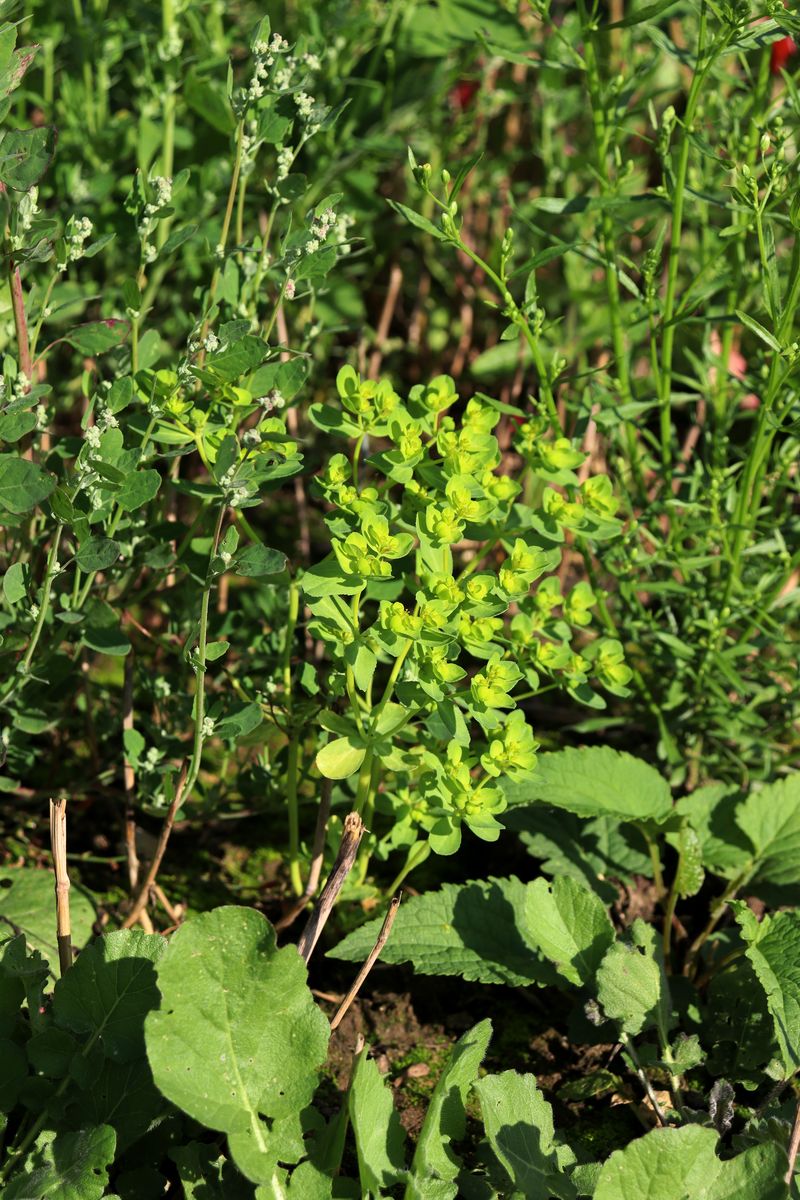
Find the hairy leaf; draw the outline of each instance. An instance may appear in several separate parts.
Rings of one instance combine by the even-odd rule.
[[[528,803],[539,800],[585,817],[608,815],[623,821],[638,821],[651,820],[661,823],[672,813],[672,803],[669,785],[654,768],[628,754],[605,747],[589,747],[544,754],[538,758],[536,770],[524,787],[513,791],[516,803]]]
[[[794,910],[768,915],[759,923],[749,908],[740,901],[735,905],[736,917],[747,945],[746,953],[766,994],[768,1007],[773,1019],[775,1034],[787,1072],[795,1072],[800,1066],[800,912]]]
[[[373,1192],[377,1194],[401,1181],[405,1175],[405,1157],[404,1152],[405,1134],[393,1101],[392,1093],[383,1080],[376,1064],[365,1046],[356,1060],[349,1097],[349,1111],[355,1137],[361,1186],[365,1194]]]
[[[24,934],[28,946],[39,951],[53,965],[58,959],[55,906],[54,881],[51,872],[32,868],[5,868],[0,868],[0,933],[9,930],[18,930]],[[73,885],[70,892],[70,906],[73,945],[81,947],[90,936],[95,916],[95,910],[86,892]]]
[[[526,927],[526,888],[517,878],[473,882],[462,885],[446,884],[438,891],[411,898],[400,908],[389,940],[381,953],[382,960],[395,963],[410,961],[421,974],[452,975],[485,983],[524,984],[551,984],[558,980],[553,968],[540,957],[536,949],[524,941],[522,932]],[[367,923],[347,937],[328,953],[332,957],[361,962],[374,944],[382,922],[378,919]]]
[[[588,984],[616,936],[605,906],[596,894],[566,875],[549,884],[542,878],[527,885],[525,928],[528,938],[553,964],[558,972],[575,985]]]
[[[30,1162],[32,1169],[24,1174],[15,1176],[2,1192],[3,1200],[99,1200],[104,1195],[108,1179],[107,1169],[113,1160],[115,1151],[115,1131],[105,1124],[71,1133],[43,1133],[38,1139]]]
[[[575,1195],[575,1191],[561,1171],[555,1146],[552,1108],[539,1090],[534,1076],[509,1070],[498,1075],[486,1076],[474,1085],[479,1097],[486,1135],[499,1160],[511,1179],[514,1192],[533,1197],[554,1195],[566,1197]]]

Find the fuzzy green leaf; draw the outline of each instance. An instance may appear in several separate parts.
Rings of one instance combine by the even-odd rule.
[[[64,340],[85,356],[92,357],[105,353],[124,342],[130,331],[130,322],[120,319],[111,318],[79,326],[65,336]]]
[[[765,1145],[756,1147],[735,1158],[723,1162],[716,1155],[717,1135],[715,1131],[695,1125],[680,1128],[662,1128],[654,1130],[612,1154],[601,1169],[593,1200],[700,1200],[785,1200],[789,1192],[782,1179],[786,1166],[786,1156],[781,1147]]]
[[[349,1097],[349,1112],[355,1136],[361,1186],[364,1194],[373,1193],[377,1194],[401,1181],[405,1177],[404,1131],[394,1104],[392,1094],[382,1078],[376,1064],[365,1046],[356,1060]]]
[[[755,868],[751,883],[763,882],[775,885],[800,884],[800,771],[771,785],[752,792],[736,811],[736,823],[752,843]]]
[[[237,554],[231,566],[231,570],[242,576],[248,577],[259,578],[277,574],[284,570],[287,562],[286,557],[282,552],[268,548],[258,543],[249,545]]]
[[[536,770],[525,785],[524,801],[515,788],[516,803],[539,800],[575,813],[582,817],[613,816],[622,821],[665,821],[672,811],[672,801],[669,785],[655,769],[631,755],[604,746],[566,750],[542,755],[538,758]]]
[[[616,936],[605,906],[597,895],[570,877],[560,875],[550,885],[543,877],[527,885],[526,901],[526,931],[528,938],[553,964],[559,973],[575,985],[588,984]]]
[[[401,906],[388,941],[381,953],[381,960],[394,963],[411,961],[419,973],[431,975],[453,975],[486,983],[515,984],[552,984],[558,979],[553,970],[523,938],[526,922],[526,888],[517,878],[492,879],[459,885],[447,883],[438,891],[411,898]],[[367,923],[352,933],[327,954],[332,957],[361,962],[374,944],[382,922],[378,919]]]
[[[750,909],[741,901],[735,905],[736,916],[747,946],[746,953],[766,994],[768,1007],[774,1022],[775,1034],[787,1072],[793,1072],[800,1068],[800,912],[793,910],[765,916],[759,925]]]
[[[527,1197],[551,1196],[567,1197],[576,1195],[574,1188],[561,1172],[556,1151],[552,1108],[538,1088],[534,1076],[509,1070],[497,1075],[486,1076],[475,1084],[481,1107],[486,1135],[499,1160],[511,1179],[514,1193]]]
[[[317,1068],[326,1055],[330,1027],[307,988],[305,964],[292,944],[277,950],[274,930],[258,911],[227,905],[188,921],[174,934],[158,968],[158,985],[162,998],[161,1009],[148,1015],[145,1025],[147,1051],[155,1082],[164,1095],[194,1119],[227,1134],[232,1157],[244,1174],[255,1182],[269,1182],[278,1156],[287,1161],[279,1127],[283,1119],[293,1120],[309,1102],[317,1084]]]
[[[663,1022],[664,986],[663,972],[646,935],[649,928],[638,920],[634,927],[634,939],[632,943],[616,942],[608,950],[597,972],[598,1000],[607,1017],[619,1021],[623,1030],[631,1034],[639,1033],[644,1027],[655,1022]],[[637,927],[641,937],[636,938]]]
[[[76,562],[80,569],[86,573],[104,570],[116,562],[120,554],[120,546],[111,539],[100,536],[95,536],[87,539],[80,547],[76,555]]]
[[[463,1137],[466,1125],[465,1105],[468,1093],[477,1079],[479,1068],[487,1050],[492,1031],[491,1023],[487,1018],[461,1037],[453,1048],[450,1059],[435,1088],[419,1137],[412,1165],[412,1180],[406,1193],[408,1200],[422,1200],[429,1195],[429,1184],[439,1181],[450,1182],[456,1178],[460,1167],[460,1161],[451,1148],[451,1143]],[[442,1195],[456,1194],[443,1191]]]

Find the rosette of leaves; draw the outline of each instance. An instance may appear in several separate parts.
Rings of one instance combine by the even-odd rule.
[[[574,698],[599,708],[605,704],[589,680],[624,695],[628,675],[618,643],[597,636],[590,626],[595,597],[586,583],[562,596],[557,577],[566,529],[579,536],[618,527],[607,498],[604,519],[591,507],[571,470],[584,456],[560,439],[553,453],[562,464],[553,479],[566,493],[566,515],[552,503],[550,513],[520,501],[521,480],[500,472],[501,452],[495,431],[504,408],[484,396],[470,400],[459,414],[453,380],[444,375],[412,388],[404,401],[388,380],[364,380],[348,365],[337,376],[338,403],[314,404],[309,413],[319,430],[350,443],[350,452],[333,454],[315,486],[326,505],[332,552],[303,575],[302,586],[312,618],[310,631],[326,645],[334,669],[327,706],[319,719],[329,736],[315,758],[321,774],[336,780],[358,775],[356,806],[370,816],[376,802],[393,820],[376,845],[381,856],[400,846],[408,849],[407,871],[431,851],[450,855],[459,848],[464,827],[485,841],[497,840],[505,798],[499,782],[523,778],[535,768],[537,743],[519,703],[550,686],[564,687]]]

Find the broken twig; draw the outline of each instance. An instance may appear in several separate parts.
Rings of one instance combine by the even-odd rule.
[[[341,1022],[356,996],[381,952],[389,937],[393,923],[397,914],[402,896],[400,891],[391,901],[376,942],[358,973],[350,989],[344,998],[331,1021],[331,1031],[335,1030]]]
[[[122,928],[131,928],[140,918],[147,904],[150,891],[156,879],[172,829],[176,815],[181,803],[186,782],[188,766],[184,761],[173,798],[166,815],[154,855],[141,888],[130,912],[123,922]]]
[[[354,862],[365,828],[360,816],[352,811],[345,817],[342,837],[337,857],[332,870],[297,944],[298,952],[307,964],[338,895]]]
[[[55,801],[50,799],[50,823],[51,847],[55,877],[57,938],[60,972],[62,977],[72,965],[72,952],[69,896],[70,884],[67,867],[66,798]]]

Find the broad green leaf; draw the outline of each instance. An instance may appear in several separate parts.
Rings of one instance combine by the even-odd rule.
[[[51,871],[32,868],[0,868],[0,916],[10,925],[24,934],[28,946],[39,951],[54,967],[58,960],[54,882]],[[87,893],[73,884],[70,893],[70,907],[73,945],[79,948],[89,939],[95,917],[95,910]]]
[[[767,787],[752,791],[736,811],[736,823],[749,839],[753,848],[752,857],[755,869],[749,882],[756,884],[761,882],[777,885],[800,884],[800,771]]]
[[[389,939],[381,953],[381,960],[394,963],[411,961],[419,973],[431,975],[453,975],[485,983],[518,984],[552,984],[558,980],[555,972],[523,938],[526,927],[526,887],[514,877],[507,879],[492,879],[459,885],[447,883],[438,891],[411,898],[400,907]],[[327,954],[332,957],[361,962],[375,943],[382,921],[378,919],[367,923],[352,933]]]
[[[604,1164],[600,1172],[594,1200],[696,1200],[787,1200],[788,1189],[781,1179],[786,1167],[786,1156],[781,1147],[768,1144],[757,1146],[735,1158],[723,1161],[716,1155],[717,1135],[714,1130],[694,1125],[681,1128],[659,1128],[632,1142],[622,1150],[615,1151]]]
[[[100,653],[115,656],[126,656],[130,650],[130,642],[120,625],[120,615],[114,608],[99,598],[95,598],[87,604],[85,626],[83,630],[83,639],[86,645]]]
[[[752,850],[748,839],[737,825],[736,810],[740,797],[736,788],[723,784],[712,784],[697,789],[689,795],[680,799],[675,806],[676,813],[686,816],[699,839],[702,864],[708,869],[726,878],[734,877],[752,858]]]
[[[16,1106],[19,1096],[21,1086],[28,1075],[28,1063],[24,1049],[9,1038],[0,1037],[0,1060],[2,1067],[0,1074],[0,1114],[10,1113]]]
[[[486,1135],[500,1162],[510,1177],[514,1193],[524,1197],[575,1196],[575,1189],[561,1171],[556,1151],[552,1109],[538,1088],[534,1076],[509,1070],[497,1075],[486,1076],[474,1085],[480,1101]]]
[[[129,322],[118,318],[111,318],[79,326],[66,335],[63,340],[88,357],[93,357],[107,352],[124,342],[130,331]]]
[[[317,752],[316,761],[317,768],[325,778],[336,780],[348,778],[360,769],[366,754],[366,746],[355,744],[350,737],[342,737],[330,741]]]
[[[158,966],[158,985],[162,999],[161,1010],[149,1013],[145,1023],[147,1051],[155,1082],[164,1095],[184,1111],[207,1127],[227,1133],[231,1155],[242,1173],[255,1182],[268,1183],[278,1157],[285,1162],[277,1122],[295,1118],[309,1102],[317,1085],[317,1068],[326,1057],[329,1024],[317,1006],[306,983],[306,967],[293,944],[277,950],[274,930],[261,914],[252,909],[225,906],[187,921],[173,936]]]
[[[37,417],[34,411],[17,411],[0,416],[0,440],[13,444],[37,427]]]
[[[702,864],[702,847],[699,836],[688,823],[683,825],[679,833],[674,835],[668,835],[667,839],[678,851],[679,859],[674,882],[676,894],[682,898],[695,896],[702,886],[705,876]]]
[[[672,801],[669,785],[654,768],[629,754],[606,747],[576,748],[540,755],[526,788],[530,802],[540,800],[583,817],[610,815],[622,821],[664,821],[672,814]]]
[[[16,191],[27,191],[39,182],[49,167],[54,154],[57,137],[56,129],[51,126],[41,126],[20,130],[7,130],[0,138],[0,182]]]
[[[14,1176],[3,1190],[3,1200],[99,1200],[105,1193],[108,1182],[108,1168],[113,1161],[115,1152],[115,1132],[107,1124],[70,1133],[44,1132],[37,1140],[33,1160],[36,1164],[30,1172]]]
[[[744,958],[738,961],[734,970],[718,971],[712,979],[709,987],[703,1028],[704,1042],[712,1046],[711,1065],[713,1074],[736,1078],[761,1070],[780,1053],[774,1034],[774,1027],[764,991],[749,960]]]
[[[285,569],[287,560],[284,554],[276,550],[270,549],[258,543],[249,545],[237,554],[231,566],[231,570],[245,577],[263,577],[280,573]]]
[[[800,1068],[800,912],[793,910],[765,916],[759,923],[749,908],[742,902],[736,902],[734,908],[747,948],[746,952],[766,995],[768,1007],[774,1022],[775,1034],[787,1072],[793,1072]]]
[[[455,1179],[460,1167],[460,1161],[451,1148],[451,1143],[463,1137],[466,1125],[466,1098],[477,1078],[480,1066],[487,1050],[492,1031],[491,1023],[487,1018],[461,1037],[453,1048],[450,1058],[434,1090],[418,1140],[412,1166],[412,1179],[406,1194],[407,1200],[423,1200],[429,1182],[441,1180],[449,1182]]]
[[[147,1133],[168,1112],[168,1103],[155,1087],[148,1061],[143,1057],[137,1061],[125,1063],[105,1061],[97,1075],[92,1074],[91,1082],[82,1090],[73,1092],[67,1107],[67,1113],[75,1123],[84,1123],[90,1120],[95,1124],[111,1125],[116,1133],[118,1155],[123,1153]]]
[[[157,470],[151,469],[140,469],[129,474],[116,494],[115,498],[120,507],[127,512],[134,511],[153,499],[161,486],[161,476]]]
[[[252,1200],[253,1188],[235,1169],[216,1144],[193,1141],[186,1145],[170,1149],[169,1156],[176,1163],[186,1200]]]
[[[3,593],[8,603],[15,604],[27,597],[27,589],[25,581],[26,567],[24,563],[18,562],[12,564],[5,573],[3,577]]]
[[[617,941],[609,948],[597,971],[597,997],[606,1017],[619,1021],[625,1033],[636,1034],[651,1023],[659,1024],[665,1031],[669,1021],[669,1006],[667,1000],[667,987],[662,965],[658,958],[655,945],[655,930],[638,919],[630,930],[631,942]]]
[[[392,1093],[381,1076],[376,1064],[365,1047],[357,1058],[349,1094],[349,1111],[355,1137],[361,1186],[364,1194],[380,1192],[401,1181],[405,1175],[405,1134],[393,1101]]]
[[[55,985],[52,1010],[55,1023],[72,1034],[89,1039],[115,1064],[134,1062],[144,1055],[143,1022],[146,1014],[158,1004],[155,966],[166,950],[164,939],[135,930],[121,930],[97,939],[82,952],[71,969]]]
[[[596,894],[568,876],[559,876],[550,885],[543,877],[529,883],[526,890],[526,931],[528,939],[551,961],[559,973],[576,985],[589,983],[615,937],[614,929],[604,904]]]
[[[77,565],[86,573],[105,570],[119,559],[120,551],[119,544],[107,537],[98,536],[88,538],[80,547],[75,557]]]
[[[55,477],[36,463],[10,454],[0,454],[0,507],[14,514],[25,514],[50,495],[56,483]]]

